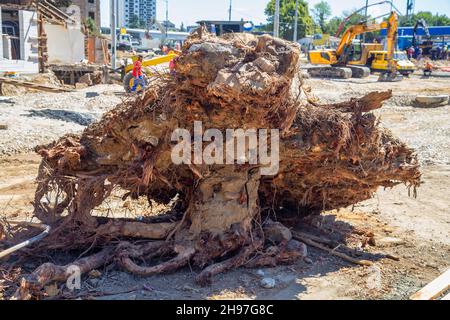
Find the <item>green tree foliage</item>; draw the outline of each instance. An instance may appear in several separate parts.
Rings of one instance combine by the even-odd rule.
[[[140,20],[138,16],[136,15],[132,15],[132,16],[129,23],[129,28],[134,29],[144,29],[146,28],[146,24],[144,21]]]
[[[322,31],[326,31],[326,23],[328,19],[332,14],[332,11],[330,6],[327,1],[322,1],[313,6],[315,7],[311,10],[314,18],[314,20],[320,27]]]
[[[95,20],[91,19],[93,18],[88,17],[85,21],[86,28],[88,29],[90,35],[99,35],[100,33],[95,21]]]
[[[406,17],[404,16],[400,18],[400,25],[403,26],[415,26],[415,25],[419,19],[424,19],[430,27],[431,26],[443,26],[450,25],[450,18],[444,14],[434,14],[430,12],[426,12],[422,11],[412,15],[411,17]]]
[[[295,10],[296,4],[296,0],[280,0],[280,36],[285,39],[292,40],[294,31]],[[314,23],[312,18],[309,13],[308,3],[303,0],[299,0],[298,19],[298,38],[306,37],[305,36],[314,32]],[[267,31],[273,31],[273,26],[275,10],[275,0],[270,0],[265,10],[265,13],[268,18],[269,25],[272,27]]]
[[[332,35],[334,36],[338,30],[339,26],[343,20],[343,18],[339,17],[336,16],[336,17],[331,18],[325,25],[322,31],[323,31],[323,33]]]

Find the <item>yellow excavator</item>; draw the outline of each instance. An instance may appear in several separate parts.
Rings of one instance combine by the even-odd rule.
[[[372,24],[366,22],[351,26],[344,33],[341,40],[336,50],[331,49],[313,50],[309,51],[309,59],[312,65],[327,65],[308,69],[309,75],[320,77],[351,78],[364,78],[370,76],[371,68],[364,66],[368,64],[367,59],[371,50],[369,43],[362,46],[362,52],[355,52],[355,48],[353,44],[357,36],[369,32],[378,31],[382,29],[387,29],[387,53],[385,57],[387,64],[387,68],[380,77],[379,81],[399,81],[403,79],[400,73],[399,75],[397,64],[395,60],[395,52],[398,34],[398,15],[393,11],[390,15],[388,20],[380,23]],[[357,55],[360,59],[354,59]]]

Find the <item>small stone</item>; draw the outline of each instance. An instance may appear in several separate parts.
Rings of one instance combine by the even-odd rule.
[[[55,283],[44,287],[44,289],[46,293],[49,297],[54,297],[58,295],[59,293],[59,289],[58,287]]]
[[[291,252],[295,253],[299,258],[302,258],[307,257],[308,253],[307,247],[305,244],[295,240],[291,240],[288,242],[287,249],[290,253]]]
[[[313,264],[313,261],[309,258],[305,257],[307,258],[304,258],[304,262],[308,264]]]
[[[76,89],[84,89],[88,87],[88,85],[84,83],[76,83],[75,86]]]
[[[256,272],[258,276],[264,277],[265,276],[265,272],[264,271],[260,269],[261,270],[259,270]]]
[[[89,277],[92,278],[99,278],[103,275],[102,274],[99,270],[93,270],[89,272]]]
[[[93,84],[92,77],[91,79],[91,75],[92,74],[88,73],[86,74],[85,74],[79,78],[78,83],[82,83],[87,85],[88,86],[92,86]]]
[[[263,230],[266,237],[266,238],[276,244],[284,242],[289,242],[292,238],[292,234],[290,230],[279,222],[274,222],[270,220],[264,225]]]
[[[405,242],[403,239],[401,239],[393,237],[389,237],[379,238],[374,237],[372,243],[374,243],[374,246],[381,247],[391,247],[398,246],[406,243]]]
[[[273,289],[275,287],[276,283],[275,279],[271,278],[265,278],[261,280],[261,286],[266,289]]]
[[[0,130],[7,130],[8,129],[8,125],[4,124],[0,124]]]

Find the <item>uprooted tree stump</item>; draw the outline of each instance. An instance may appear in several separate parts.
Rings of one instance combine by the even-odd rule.
[[[292,211],[306,214],[345,207],[371,198],[379,187],[391,187],[402,183],[415,190],[420,182],[419,167],[414,152],[384,129],[378,127],[377,119],[369,112],[382,106],[383,101],[391,97],[391,92],[375,92],[361,98],[334,105],[318,105],[310,101],[299,71],[299,50],[294,44],[267,36],[232,34],[221,38],[199,33],[188,40],[176,62],[174,76],[156,79],[142,96],[118,106],[96,123],[87,128],[81,136],[66,136],[48,146],[37,148],[43,158],[38,177],[39,183],[35,198],[35,216],[53,227],[53,232],[39,247],[49,249],[96,249],[97,253],[74,263],[84,272],[103,264],[115,262],[130,273],[145,276],[174,271],[188,264],[202,269],[197,278],[199,284],[207,284],[215,274],[241,266],[259,266],[291,263],[305,254],[305,245],[282,235],[268,237],[267,221],[272,212],[282,207]],[[171,157],[174,145],[171,138],[175,129],[184,128],[193,133],[195,121],[201,121],[204,129],[217,129],[225,136],[227,129],[278,129],[280,138],[279,155],[279,170],[273,175],[261,175],[261,166],[247,163],[230,165],[210,164],[174,164]],[[176,209],[181,213],[151,218],[141,221],[95,217],[91,212],[119,188],[124,191],[123,200],[144,198],[168,205],[177,196]],[[45,264],[23,279],[16,296],[20,298],[30,297],[51,281],[63,281],[67,278],[66,267]],[[160,263],[145,267],[137,263],[138,259],[156,260],[165,257]],[[144,244],[132,244],[132,238],[154,240]],[[112,247],[111,240],[121,240],[119,245]]]

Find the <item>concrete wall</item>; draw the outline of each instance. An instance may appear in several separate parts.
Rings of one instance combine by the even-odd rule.
[[[1,31],[2,24],[2,9],[0,5],[0,60],[3,59],[3,47],[2,30]]]
[[[57,25],[45,24],[44,28],[47,35],[48,59],[48,63],[69,63],[67,64],[78,63],[84,59],[85,59],[85,37],[80,29],[69,26],[67,29],[62,26]]]
[[[37,21],[37,14],[35,11],[31,11],[19,10],[20,42],[20,47],[21,59],[25,61],[38,62],[38,44]]]
[[[89,13],[92,12],[95,16],[95,21],[98,28],[100,28],[101,22],[100,4],[100,0],[94,0],[94,3],[89,3],[88,0],[72,0],[72,4],[77,6],[81,8],[81,13],[82,21],[86,20],[89,16]],[[125,0],[121,0],[119,1],[123,1]]]
[[[116,27],[119,28],[126,27],[125,12],[125,0],[115,0],[116,2],[117,13],[116,20]]]
[[[1,40],[2,46],[2,55],[4,59],[12,59],[12,50],[11,46],[12,46],[10,38],[8,35],[2,35],[2,42]]]

